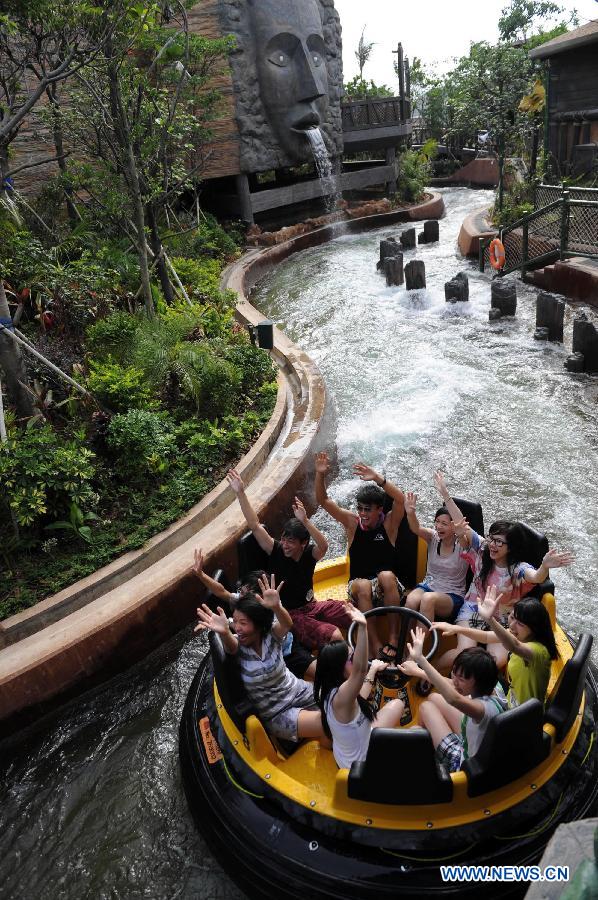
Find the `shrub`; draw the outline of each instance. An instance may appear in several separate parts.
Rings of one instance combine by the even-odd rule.
[[[219,299],[219,285],[221,265],[217,259],[205,258],[195,260],[182,257],[175,257],[172,262],[178,276],[192,299],[200,301]]]
[[[111,420],[106,441],[107,445],[117,456],[121,472],[125,475],[140,475],[145,474],[162,475],[168,470],[171,459],[176,449],[176,435],[165,415],[147,410],[133,410],[114,416]]]
[[[194,259],[201,257],[212,257],[223,261],[235,257],[243,240],[241,228],[229,224],[226,229],[220,224],[214,216],[208,213],[203,213],[203,218],[194,230],[178,236],[169,241],[174,253]]]
[[[436,142],[427,142],[420,152],[408,149],[401,153],[399,159],[399,172],[397,182],[397,194],[399,200],[410,202],[420,200],[431,175],[431,160],[435,153]]]
[[[179,345],[173,372],[177,378],[183,395],[193,403],[198,414],[206,418],[220,417],[233,411],[237,402],[242,378],[240,371],[231,363],[217,355],[208,344],[187,342]]]
[[[227,360],[234,364],[241,374],[241,382],[240,389],[243,394],[253,394],[265,383],[272,380],[275,376],[274,366],[267,352],[251,344],[246,336],[242,335],[238,338],[237,342],[223,349],[223,354]]]
[[[20,526],[36,526],[43,521],[64,515],[73,503],[82,509],[95,499],[90,483],[95,473],[93,462],[94,454],[83,446],[83,436],[79,435],[68,441],[61,440],[49,425],[42,425],[21,431],[11,430],[8,441],[0,445],[0,493],[9,505]]]
[[[88,328],[86,335],[88,348],[93,354],[111,356],[118,362],[122,364],[130,353],[133,340],[139,324],[139,319],[125,312],[117,311],[103,319],[99,320]]]
[[[123,366],[109,357],[105,360],[90,360],[90,373],[87,380],[88,388],[97,398],[112,410],[118,412],[141,407],[151,404],[151,391],[142,370],[134,366]]]
[[[239,453],[250,441],[260,427],[260,419],[255,413],[249,412],[242,417],[226,416],[221,419],[220,424],[207,421],[202,423],[200,429],[190,437],[187,443],[188,452],[193,461],[195,467],[201,472],[205,472],[222,465],[229,460],[230,456]]]

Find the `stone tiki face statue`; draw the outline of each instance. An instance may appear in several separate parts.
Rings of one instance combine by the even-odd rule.
[[[342,57],[340,21],[332,0],[218,0],[218,13],[223,34],[232,34],[236,45],[229,55],[235,102],[235,117],[239,135],[240,171],[249,173],[289,166],[312,158],[310,145],[305,135],[307,128],[319,125],[331,156],[341,155],[343,146],[340,99],[342,94]]]
[[[328,102],[328,81],[323,30],[318,0],[248,0],[250,19],[255,45],[255,57],[261,96],[266,116],[282,147],[290,158],[297,160],[305,157],[307,146],[306,129],[322,125],[326,117]]]

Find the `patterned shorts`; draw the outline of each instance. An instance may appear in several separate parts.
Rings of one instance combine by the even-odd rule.
[[[450,772],[459,771],[461,767],[463,744],[462,738],[453,731],[444,737],[436,749],[436,755],[440,764],[446,766]]]
[[[377,576],[371,579],[353,579],[348,583],[347,590],[348,600],[353,601],[355,599],[352,594],[352,586],[355,581],[360,580],[369,580],[372,588],[372,607],[384,606],[384,591]],[[405,591],[405,587],[395,575],[397,588],[402,603],[402,598]]]
[[[283,710],[271,718],[263,721],[264,726],[267,731],[279,739],[295,742],[300,741],[297,732],[299,714],[302,709],[311,710],[318,710],[318,706],[315,704],[312,684],[298,682],[306,687],[297,693],[293,699],[294,705]]]
[[[484,631],[491,630],[489,625],[480,617],[477,602],[465,601],[462,606],[459,612],[456,620],[456,624]],[[503,613],[497,618],[501,625],[506,628],[508,627],[508,613]]]

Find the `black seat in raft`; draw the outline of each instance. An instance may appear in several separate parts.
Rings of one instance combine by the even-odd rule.
[[[220,636],[213,632],[208,632],[214,675],[220,698],[224,708],[236,727],[241,733],[245,734],[247,717],[255,713],[255,710],[246,692],[235,657],[226,653]]]
[[[519,706],[501,713],[491,720],[476,755],[463,763],[462,768],[467,777],[467,792],[469,797],[475,797],[508,784],[530,771],[546,759],[550,752],[550,736],[543,731],[543,705],[538,699],[531,699]]]
[[[251,531],[247,531],[237,542],[238,569],[239,577],[241,580],[250,572],[258,570],[269,571],[269,555],[262,549]]]
[[[549,551],[549,544],[546,535],[521,522],[515,523],[520,531],[520,539],[522,547],[521,560],[529,563],[537,568],[541,565],[543,557]],[[554,594],[554,585],[552,581],[548,579],[542,583],[535,586],[526,596],[534,597],[541,600],[545,593],[549,593]]]
[[[566,663],[559,677],[552,700],[545,711],[545,721],[555,727],[557,744],[561,742],[570,729],[578,712],[587,672],[593,640],[593,635],[584,632],[581,635],[572,657]]]
[[[386,804],[427,804],[449,802],[453,799],[453,785],[449,774],[437,764],[432,738],[424,728],[414,727],[409,729],[376,728],[372,731],[366,759],[352,764],[348,779],[348,796],[353,799]]]

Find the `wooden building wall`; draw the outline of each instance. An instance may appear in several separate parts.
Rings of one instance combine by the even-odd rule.
[[[590,45],[559,54],[549,59],[549,87],[548,106],[549,128],[549,150],[560,163],[567,165],[571,160],[574,146],[598,142],[598,42]]]
[[[210,125],[212,136],[209,144],[204,146],[204,165],[200,173],[202,180],[237,174],[240,170],[239,138],[236,124],[232,77],[227,59],[219,64],[219,73],[211,80],[209,88],[218,90],[221,96],[215,118]],[[43,121],[38,111],[34,111],[25,122],[12,146],[11,169],[55,155],[50,131]],[[210,38],[222,37],[217,12],[218,0],[201,0],[188,13],[190,31]],[[37,195],[48,180],[58,173],[57,163],[48,163],[18,172],[14,177],[15,188],[25,195]],[[68,94],[68,82],[60,86],[61,94]],[[43,107],[45,96],[40,103]]]

